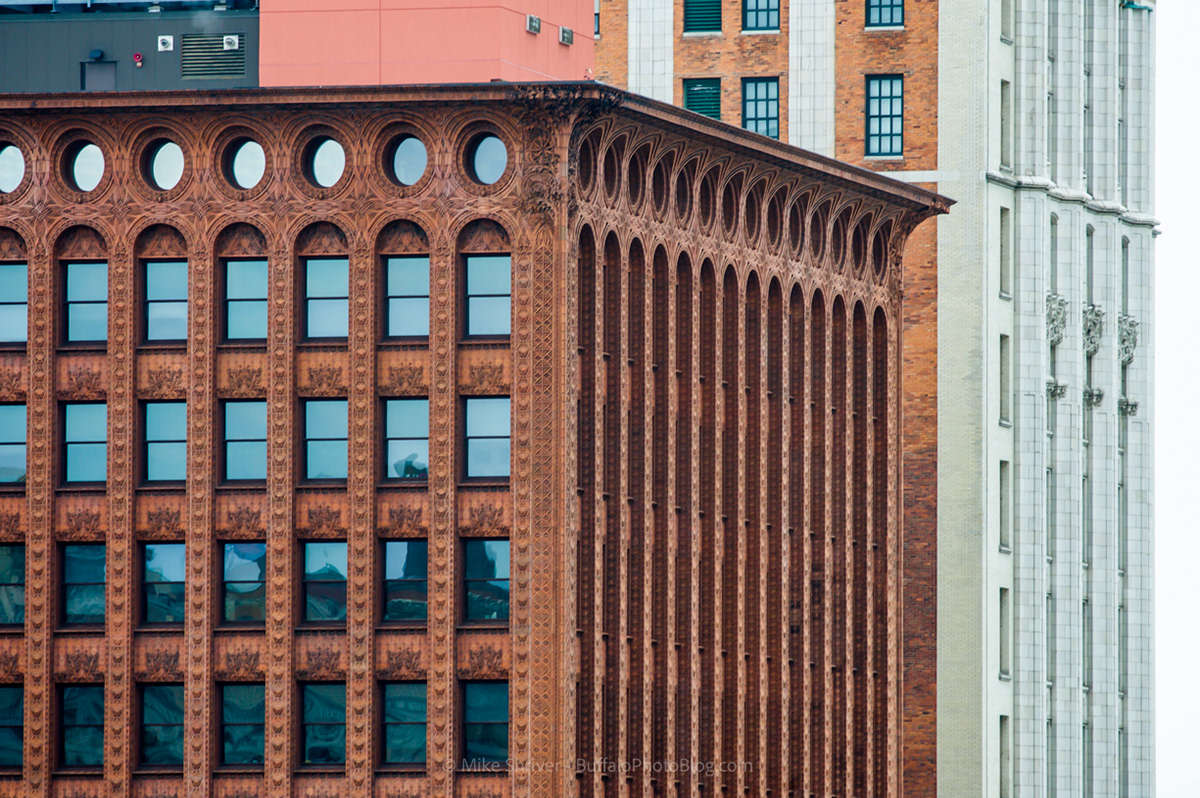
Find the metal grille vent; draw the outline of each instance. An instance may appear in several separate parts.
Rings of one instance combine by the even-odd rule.
[[[239,46],[235,49],[225,49],[225,39],[235,34],[183,34],[181,38],[181,55],[182,77],[186,79],[240,77],[245,75],[245,34],[238,33],[237,37]]]

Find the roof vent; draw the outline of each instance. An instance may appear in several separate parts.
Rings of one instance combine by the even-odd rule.
[[[240,46],[241,34],[226,35],[218,34],[183,34],[181,38],[181,60],[182,78],[189,79],[231,78],[245,76],[245,48]]]

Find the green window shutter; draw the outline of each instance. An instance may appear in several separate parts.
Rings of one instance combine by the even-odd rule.
[[[683,80],[684,108],[711,118],[720,120],[721,116],[721,91],[719,78]]]
[[[721,0],[684,0],[684,32],[719,32],[721,28]]]

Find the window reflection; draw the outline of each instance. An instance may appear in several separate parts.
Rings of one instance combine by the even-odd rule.
[[[345,686],[341,683],[309,684],[302,686],[303,714],[303,739],[302,764],[341,764],[345,762]]]
[[[424,621],[427,617],[427,541],[389,541],[385,543],[384,621]]]
[[[225,452],[224,467],[226,480],[265,480],[267,470],[267,445],[266,440],[267,418],[267,405],[264,400],[250,401],[228,401],[224,407],[224,424]]]
[[[344,621],[346,617],[347,544],[343,542],[310,542],[304,544],[304,620],[312,622]]]
[[[426,479],[428,475],[429,449],[429,404],[427,399],[396,399],[386,401],[386,479]]]
[[[19,484],[25,482],[27,466],[26,420],[27,416],[25,404],[2,404],[0,408],[0,484]]]
[[[494,762],[505,761],[508,757],[508,685],[504,682],[467,682],[464,686],[463,729],[464,733],[464,758],[469,762]]]
[[[60,695],[60,763],[66,767],[97,768],[103,766],[104,742],[104,687],[100,685],[69,685],[62,687]]]
[[[0,689],[0,768],[19,767],[23,764],[23,687],[19,685],[2,685]]]
[[[346,400],[311,400],[305,402],[306,474],[307,479],[346,479],[348,472],[348,404]]]
[[[102,403],[68,404],[64,405],[65,482],[104,482],[106,478],[107,448],[106,442],[107,426],[107,406]]]
[[[221,686],[221,710],[222,764],[260,764],[264,762],[265,740],[265,690],[263,684],[230,684]]]
[[[69,544],[62,547],[63,563],[62,577],[64,598],[63,605],[63,619],[65,624],[103,624],[105,617],[105,589],[106,569],[104,544]]]
[[[266,543],[225,543],[224,548],[223,573],[223,619],[227,622],[246,622],[265,623],[265,571]]]
[[[187,415],[185,402],[149,402],[144,407],[144,423],[146,446],[145,472],[147,481],[183,481],[186,477],[187,455]]]
[[[426,759],[426,728],[427,694],[425,683],[413,682],[384,684],[383,693],[384,749],[383,761],[390,764],[424,763]]]
[[[466,400],[466,477],[508,477],[510,472],[510,399],[506,397],[470,398]]]
[[[143,546],[144,566],[143,595],[143,618],[146,623],[184,623],[185,547],[183,543],[154,543]]]
[[[140,754],[142,765],[181,766],[183,761],[183,714],[184,690],[182,684],[166,685],[145,685],[142,692],[142,721]]]
[[[464,557],[465,619],[470,620],[503,620],[509,618],[509,540],[473,540],[464,542]]]
[[[21,545],[0,545],[0,625],[22,625],[25,617],[25,547]]]

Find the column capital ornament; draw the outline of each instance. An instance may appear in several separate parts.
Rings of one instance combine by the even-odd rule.
[[[1051,399],[1060,399],[1065,397],[1068,385],[1064,382],[1061,382],[1053,378],[1046,381],[1046,389],[1047,397]]]
[[[1097,305],[1090,303],[1083,305],[1083,334],[1084,346],[1087,356],[1095,355],[1099,349],[1104,326],[1104,318],[1105,312]]]
[[[1121,415],[1126,416],[1136,416],[1138,409],[1139,403],[1135,401],[1131,401],[1124,397],[1122,397],[1118,402],[1118,410]]]
[[[1068,300],[1062,295],[1055,293],[1047,293],[1046,298],[1046,331],[1048,343],[1052,346],[1059,344],[1063,339],[1067,318]]]
[[[1088,388],[1083,391],[1083,399],[1086,406],[1095,407],[1100,405],[1104,396],[1104,390],[1097,388]]]
[[[1118,319],[1118,348],[1121,365],[1128,365],[1133,359],[1139,340],[1139,322],[1133,317],[1127,314],[1119,314]]]

